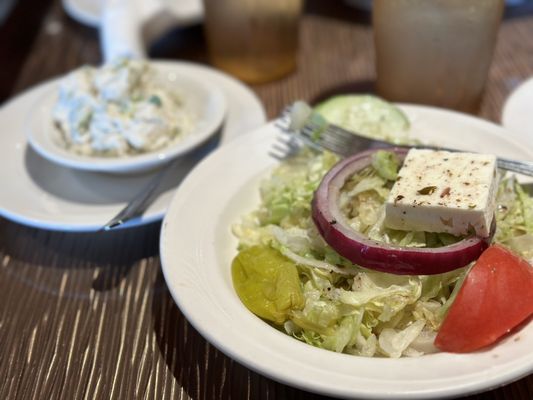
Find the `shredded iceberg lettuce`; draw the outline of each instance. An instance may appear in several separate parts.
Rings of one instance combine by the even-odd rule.
[[[525,191],[525,187],[519,184],[515,176],[505,177],[500,184],[498,194],[498,205],[496,216],[497,226],[495,236],[495,241],[502,244],[516,252],[529,261],[533,263],[533,197]]]
[[[365,269],[353,264],[339,255],[325,243],[311,220],[311,199],[323,176],[339,159],[331,153],[317,153],[304,149],[300,154],[282,163],[261,186],[261,203],[257,209],[233,227],[234,234],[240,239],[240,250],[263,248],[267,258],[269,251],[276,250],[284,262],[294,266],[298,272],[300,291],[295,291],[294,286],[279,281],[279,275],[265,286],[277,288],[291,287],[294,292],[293,297],[282,297],[282,312],[277,312],[271,320],[274,326],[297,339],[319,348],[356,355],[392,357],[415,356],[436,351],[433,339],[468,270],[468,266],[441,275],[421,276],[394,275]],[[350,179],[343,189],[340,203],[352,227],[374,239],[397,245],[435,247],[449,244],[461,239],[445,234],[394,231],[383,227],[384,209],[383,204],[390,190],[395,169],[394,160],[385,155],[380,155],[373,164]],[[496,241],[512,248],[527,258],[533,258],[533,198],[529,196],[512,176],[501,181],[498,197],[498,204]],[[268,308],[280,301],[269,296]],[[259,306],[242,302],[253,311]]]
[[[390,151],[382,150],[378,150],[373,154],[371,162],[372,166],[377,172],[379,176],[388,180],[392,181],[396,180],[398,171],[400,167],[400,163],[395,153]]]

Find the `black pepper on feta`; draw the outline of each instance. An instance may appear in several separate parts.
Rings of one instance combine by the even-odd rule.
[[[398,174],[398,178],[389,195],[386,205],[385,225],[391,228],[411,231],[444,232],[459,236],[468,234],[472,228],[478,236],[489,237],[491,224],[494,214],[497,185],[496,172],[496,156],[490,155],[469,153],[411,149],[406,157],[404,164]],[[409,218],[405,218],[405,214],[409,209]],[[402,183],[401,189],[397,183],[399,179]]]

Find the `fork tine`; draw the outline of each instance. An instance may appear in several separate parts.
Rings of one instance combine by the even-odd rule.
[[[283,121],[277,120],[274,122],[274,126],[280,130],[280,133],[287,133],[288,131],[287,126]]]
[[[279,118],[274,122],[274,126],[278,128],[280,131],[285,133],[289,132],[289,126],[290,120],[289,122],[288,118]]]
[[[268,155],[279,161],[281,161],[287,158],[289,153],[288,149],[281,146],[276,143],[274,144],[273,144],[269,150]]]
[[[275,146],[274,146],[268,151],[268,155],[273,158],[279,161],[282,161],[288,158],[288,156],[284,149],[280,149]]]
[[[281,161],[291,157],[299,151],[300,145],[297,140],[295,136],[291,135],[289,131],[284,131],[282,130],[279,135],[276,136],[276,140],[270,149],[268,154],[274,158]]]
[[[280,132],[280,135],[276,136],[277,144],[283,145],[284,146],[288,148],[292,148],[296,145],[296,141],[294,136],[293,136],[288,132]]]

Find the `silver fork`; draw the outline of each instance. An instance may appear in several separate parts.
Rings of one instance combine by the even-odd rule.
[[[304,102],[296,102],[284,110],[276,122],[276,126],[287,135],[278,138],[278,145],[271,150],[270,154],[278,159],[293,155],[298,147],[304,144],[320,151],[324,149],[345,157],[370,148],[387,148],[394,147],[417,148],[452,151],[462,151],[455,149],[426,145],[399,145],[381,140],[369,138],[327,122],[323,117],[316,113]],[[533,177],[533,162],[527,161],[520,161],[497,157],[497,165],[500,169],[514,172]]]

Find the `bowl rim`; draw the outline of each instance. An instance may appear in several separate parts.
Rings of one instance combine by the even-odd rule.
[[[187,134],[183,139],[155,151],[118,157],[107,157],[76,154],[65,149],[56,144],[50,134],[50,129],[55,129],[51,115],[51,110],[57,98],[57,92],[60,81],[36,100],[28,111],[28,117],[25,124],[26,137],[31,147],[40,155],[50,161],[65,167],[81,170],[94,172],[127,173],[144,171],[156,168],[192,151],[206,141],[220,129],[226,116],[228,107],[226,98],[222,90],[215,84],[199,78],[189,71],[181,71],[179,65],[171,65],[151,61],[148,63],[162,74],[175,73],[179,78],[191,83],[207,96],[215,104],[214,111],[210,113],[209,118],[201,120],[201,128],[197,127]],[[51,118],[45,117],[47,113]]]

